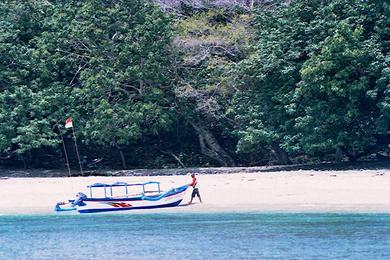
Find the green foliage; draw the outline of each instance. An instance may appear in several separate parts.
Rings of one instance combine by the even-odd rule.
[[[294,89],[300,78],[299,72],[310,51],[315,48],[319,40],[323,38],[322,32],[327,30],[328,22],[319,26],[314,22],[321,9],[321,1],[295,1],[290,6],[278,5],[276,9],[266,10],[260,10],[257,16],[255,49],[251,55],[237,66],[238,71],[236,80],[241,86],[241,92],[237,92],[235,105],[237,111],[236,120],[240,121],[238,151],[245,151],[249,149],[258,149],[255,147],[273,144],[279,144],[286,148],[294,148],[286,146],[286,141],[289,137],[289,133],[293,127],[294,121],[295,105],[290,103],[294,93]]]
[[[238,150],[243,151],[271,143],[277,143],[290,153],[325,154],[340,149],[352,160],[379,150],[387,149],[388,142],[382,143],[390,135],[388,116],[385,112],[388,81],[388,60],[387,62],[389,37],[388,33],[389,5],[380,1],[355,1],[351,0],[317,1],[302,1],[295,1],[289,6],[282,5],[271,11],[262,11],[258,14],[257,45],[253,54],[246,60],[239,64],[239,76],[237,80],[245,93],[237,93],[237,119],[243,124],[238,134],[241,138],[238,144]]]
[[[233,112],[231,100],[236,90],[232,76],[233,67],[240,60],[244,59],[250,46],[252,35],[250,24],[252,20],[252,14],[238,12],[223,8],[215,9],[197,10],[191,15],[176,20],[176,26],[178,34],[174,42],[179,59],[177,63],[177,77],[175,83],[175,95],[177,99],[177,107],[181,120],[185,123],[190,122],[188,131],[198,131],[192,126],[195,124],[200,125],[210,133],[216,133],[216,138],[212,143],[223,142],[222,149],[229,149],[227,153],[214,151],[208,154],[216,154],[223,153],[224,160],[234,153],[237,138],[231,133],[235,122],[232,120]],[[231,165],[233,160],[229,159],[226,165]],[[214,146],[209,142],[208,147]],[[202,142],[198,143],[202,148]]]
[[[126,158],[132,167],[171,167],[175,165],[212,165],[213,153],[219,153],[220,163],[233,157],[239,164],[273,163],[275,154],[281,164],[290,162],[289,158],[320,159],[336,159],[335,153],[341,151],[351,160],[375,153],[389,153],[390,133],[390,3],[378,0],[316,0],[276,1],[272,4],[258,5],[256,10],[222,7],[192,8],[190,4],[184,12],[168,13],[148,1],[134,0],[110,0],[64,1],[50,0],[18,1],[8,0],[0,3],[0,159],[10,157],[11,165],[20,159],[38,161],[42,158],[62,158],[60,141],[62,133],[68,146],[71,142],[71,131],[64,129],[63,124],[67,117],[72,116],[81,151],[84,155],[109,158],[108,166],[117,166],[118,157]]]
[[[2,58],[1,65],[1,104],[0,111],[1,137],[0,150],[9,153],[22,153],[45,146],[58,146],[59,128],[64,132],[62,126],[66,116],[73,116],[77,133],[85,143],[107,145],[126,145],[146,134],[154,135],[169,130],[173,122],[171,108],[172,96],[169,88],[170,82],[171,56],[170,45],[172,34],[169,17],[163,13],[155,6],[143,1],[83,1],[53,2],[44,4],[37,1],[26,4],[12,2],[11,5],[1,4],[0,9],[4,17],[2,22],[0,54]]]
[[[46,110],[48,107],[45,103],[45,96],[40,86],[36,84],[35,78],[39,76],[35,69],[35,63],[31,56],[34,51],[33,39],[41,34],[42,30],[41,20],[46,9],[46,5],[39,1],[31,3],[22,4],[14,1],[10,1],[0,4],[0,14],[2,18],[0,25],[0,119],[0,151],[21,153],[43,146],[50,146],[57,145],[56,135],[53,131],[52,127],[53,122],[50,116],[50,109]]]
[[[370,42],[362,42],[362,28],[357,28],[353,32],[346,23],[341,22],[334,34],[326,39],[319,54],[313,56],[306,61],[301,71],[302,79],[300,87],[297,91],[297,104],[304,105],[303,114],[296,118],[296,126],[302,136],[300,140],[305,151],[312,152],[318,150],[329,150],[341,147],[360,154],[375,144],[375,136],[377,132],[375,122],[379,115],[376,104],[376,96],[378,91],[375,81],[377,69],[373,63],[380,61],[374,55],[379,53],[376,45],[372,46]]]
[[[76,115],[77,125],[83,134],[83,138],[87,143],[108,144],[126,144],[140,137],[142,133],[156,134],[161,130],[168,129],[172,121],[169,114],[169,99],[167,86],[171,83],[169,77],[170,55],[169,45],[171,37],[171,32],[168,18],[155,7],[142,1],[123,1],[119,3],[95,1],[87,1],[81,4],[77,1],[73,3],[60,4],[46,22],[47,31],[39,42],[41,55],[49,55],[52,64],[56,66],[52,73],[60,76],[59,80],[64,87],[69,89],[72,104],[68,114]]]

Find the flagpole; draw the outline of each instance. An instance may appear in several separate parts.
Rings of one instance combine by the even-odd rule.
[[[64,140],[63,136],[61,132],[61,130],[57,122],[56,125],[59,131],[59,133],[61,137],[62,142],[65,156],[66,164],[68,171],[68,176],[71,177],[70,165],[69,164],[68,156]]]
[[[79,150],[78,152],[77,142],[75,134],[74,128],[72,125],[72,130],[75,144],[76,152],[77,155],[80,168],[81,175],[83,176],[83,172],[82,165],[80,159]]]
[[[68,171],[69,177],[71,177],[71,173],[70,168],[68,157],[65,144],[63,136],[60,130],[60,133],[61,137],[64,150],[64,151],[66,162],[67,167]]]

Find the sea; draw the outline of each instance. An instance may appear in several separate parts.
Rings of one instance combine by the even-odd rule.
[[[237,212],[233,213],[180,213],[120,214],[70,214],[0,216],[0,259],[181,259],[326,259],[390,259],[390,214],[303,213],[274,213]]]

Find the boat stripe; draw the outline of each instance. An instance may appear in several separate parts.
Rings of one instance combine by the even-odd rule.
[[[118,211],[128,210],[139,209],[147,209],[158,208],[171,207],[178,206],[181,202],[183,200],[179,200],[177,201],[172,203],[160,205],[144,206],[137,207],[121,208],[108,208],[92,209],[88,209],[82,210],[84,209],[78,209],[79,213],[95,213],[99,212]]]

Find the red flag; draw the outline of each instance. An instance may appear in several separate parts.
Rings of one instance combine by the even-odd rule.
[[[70,118],[66,119],[65,124],[65,128],[72,128],[73,126],[72,117],[68,117]]]

